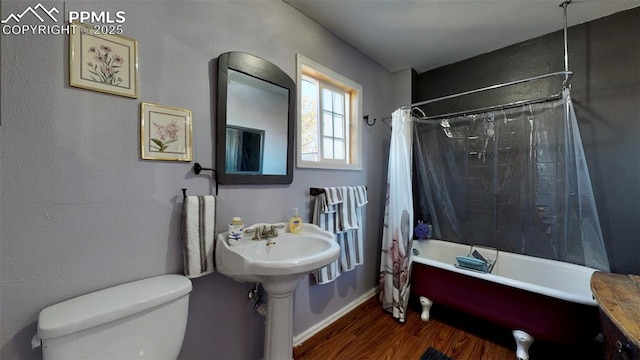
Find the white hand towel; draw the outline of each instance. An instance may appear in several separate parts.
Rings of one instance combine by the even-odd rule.
[[[206,195],[204,196],[185,196],[183,203],[182,232],[182,239],[184,258],[184,275],[190,278],[197,278],[214,272],[214,250],[216,218],[216,198],[212,195]]]

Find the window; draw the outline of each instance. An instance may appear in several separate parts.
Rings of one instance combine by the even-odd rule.
[[[361,100],[362,86],[298,54],[297,59],[298,115],[298,140],[297,167],[355,170],[361,170],[361,124],[359,120],[361,112]]]

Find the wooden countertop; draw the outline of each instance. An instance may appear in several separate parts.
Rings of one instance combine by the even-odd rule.
[[[596,272],[592,275],[591,282],[591,289],[601,309],[605,314],[636,347],[640,348],[640,276],[636,275],[629,275],[600,272]]]

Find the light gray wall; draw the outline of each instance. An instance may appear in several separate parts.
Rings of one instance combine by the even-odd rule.
[[[397,107],[409,105],[413,102],[412,99],[412,92],[413,70],[408,68],[408,69],[401,70],[393,73],[392,82],[392,87],[394,90],[392,94],[393,104]]]
[[[363,85],[364,114],[388,116],[396,105],[391,102],[392,74],[280,0],[258,1],[215,0],[192,2],[111,1],[65,2],[66,10],[126,11],[125,34],[139,41],[140,98],[132,99],[68,87],[68,38],[61,35],[2,35],[0,157],[0,359],[40,358],[41,350],[31,351],[30,344],[40,309],[77,295],[137,279],[182,271],[182,256],[179,240],[181,188],[188,188],[189,194],[205,194],[213,192],[209,176],[193,176],[192,163],[145,161],[139,159],[139,105],[142,100],[193,110],[194,160],[206,167],[213,165],[212,120],[216,111],[216,102],[211,100],[216,85],[210,80],[217,55],[229,51],[244,51],[272,61],[295,79],[295,54],[300,53]],[[234,216],[241,216],[246,223],[283,221],[291,217],[291,208],[298,207],[308,221],[309,187],[341,185],[368,185],[370,199],[365,211],[366,263],[327,285],[316,285],[302,280],[295,299],[295,335],[347,305],[376,285],[382,197],[390,129],[379,125],[364,129],[364,171],[336,171],[295,169],[292,185],[272,186],[220,186],[218,221],[221,232]],[[251,285],[238,283],[216,273],[193,281],[187,335],[181,355],[183,359],[256,359],[262,355],[264,319],[255,313],[245,296]],[[31,2],[2,1],[2,17],[23,11]],[[44,5],[63,9],[63,3],[43,1]]]

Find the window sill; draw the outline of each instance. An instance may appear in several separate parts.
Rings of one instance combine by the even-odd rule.
[[[362,171],[362,167],[358,164],[335,164],[314,162],[302,161],[297,161],[297,168],[313,169],[332,170],[337,170],[358,171]]]

